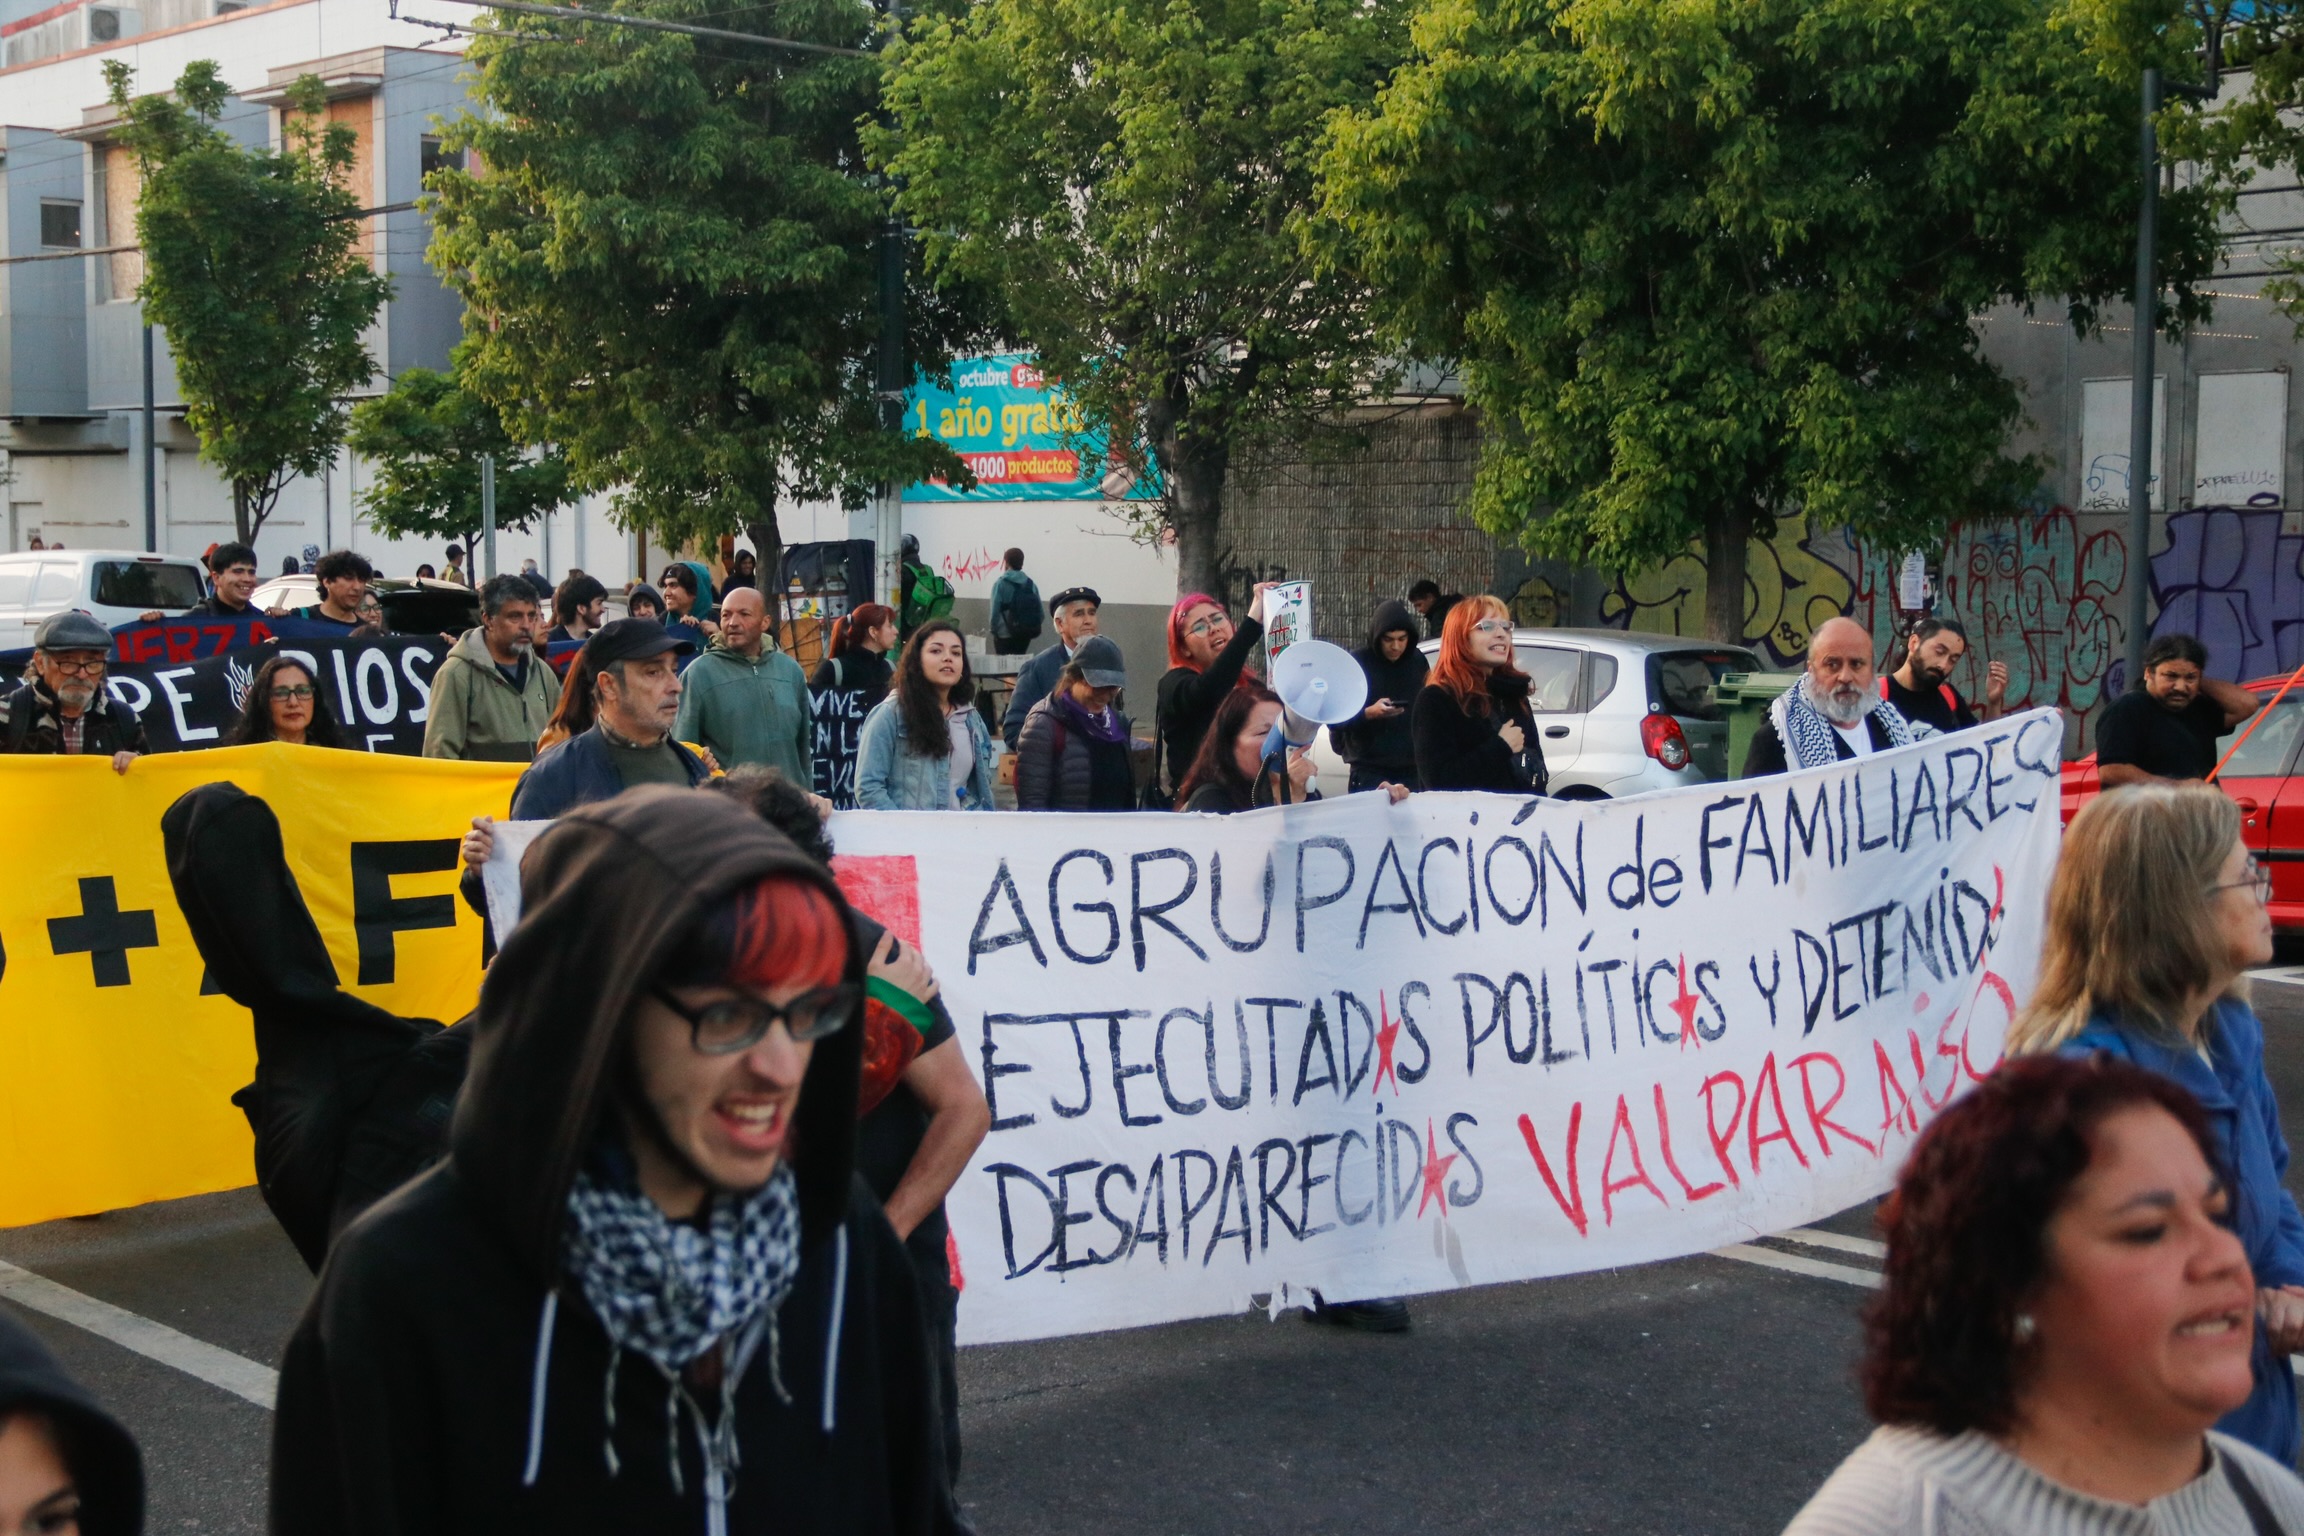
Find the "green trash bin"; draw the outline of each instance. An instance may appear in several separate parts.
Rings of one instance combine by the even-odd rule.
[[[1771,672],[1727,673],[1715,684],[1714,695],[1729,725],[1727,769],[1730,777],[1740,777],[1753,739],[1765,721],[1767,710],[1779,696],[1800,680],[1802,672]]]

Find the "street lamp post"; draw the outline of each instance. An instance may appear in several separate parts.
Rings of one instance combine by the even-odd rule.
[[[2158,67],[2144,68],[2141,81],[2140,171],[2132,358],[2128,517],[2129,563],[2123,685],[2134,688],[2140,681],[2148,636],[2154,431],[2155,358],[2158,297],[2156,246],[2160,170],[2155,121],[2165,92],[2203,101],[2213,100],[2217,89],[2213,50],[2208,84],[2164,83]]]

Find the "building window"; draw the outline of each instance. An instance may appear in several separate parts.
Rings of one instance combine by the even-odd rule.
[[[425,135],[420,138],[420,159],[421,175],[427,179],[435,170],[446,169],[460,171],[464,169],[465,158],[461,150],[446,150],[440,137],[433,135]]]
[[[40,206],[40,237],[43,248],[77,249],[82,246],[82,206],[80,202],[43,200]]]

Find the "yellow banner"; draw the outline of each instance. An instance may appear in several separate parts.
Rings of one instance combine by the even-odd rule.
[[[481,921],[456,895],[456,844],[473,815],[505,816],[519,765],[462,763],[271,744],[143,757],[122,777],[104,759],[0,757],[0,798],[10,826],[0,900],[0,1227],[239,1187],[253,1181],[250,1130],[229,1096],[254,1076],[250,1015],[221,995],[202,995],[204,969],[169,884],[159,821],[176,798],[203,782],[228,781],[268,802],[280,820],[288,863],[346,988],[392,1012],[453,1022],[473,1006],[481,973]]]

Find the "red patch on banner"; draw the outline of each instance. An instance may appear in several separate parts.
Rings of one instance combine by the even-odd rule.
[[[835,856],[832,862],[835,878],[850,903],[872,918],[905,943],[916,948],[922,945],[916,860],[911,856]]]

